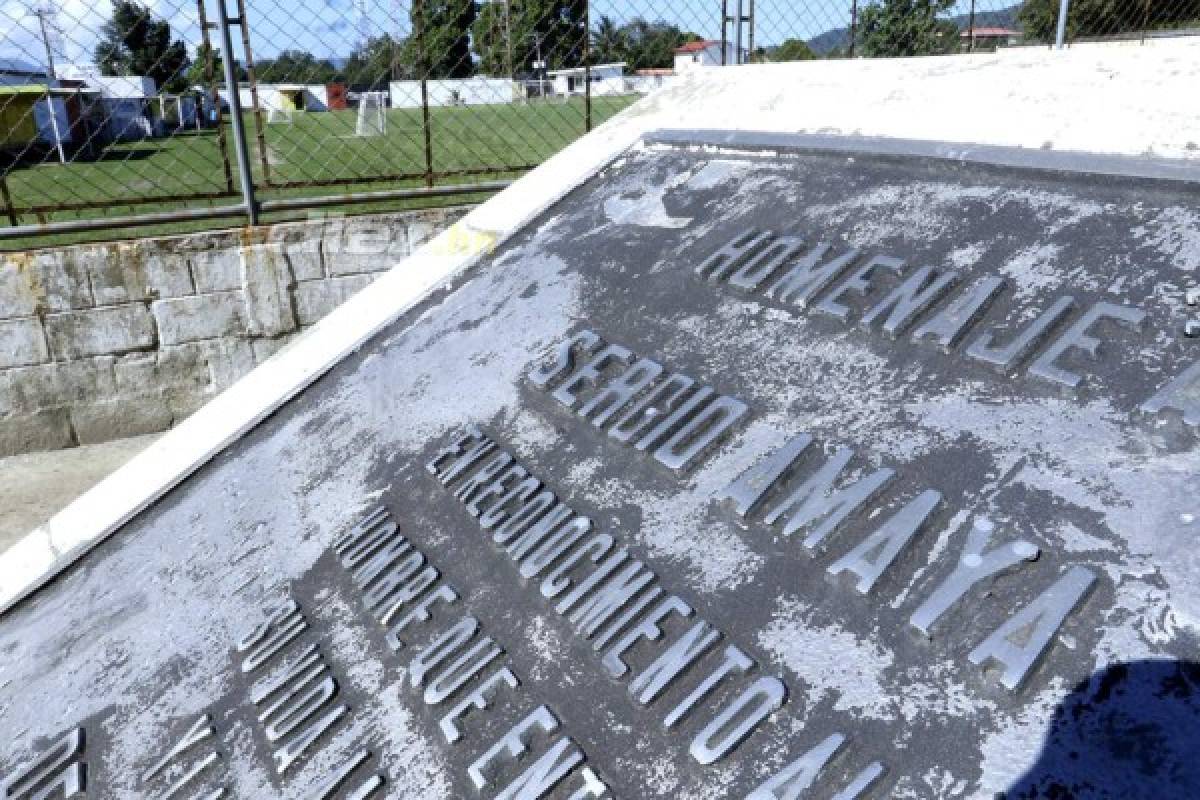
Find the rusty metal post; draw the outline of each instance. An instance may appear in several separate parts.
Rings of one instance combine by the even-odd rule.
[[[254,112],[255,127],[264,187],[270,187],[272,183],[270,169],[265,132],[265,127],[257,89],[257,83],[247,20],[245,0],[238,0],[239,26],[241,31],[245,60],[245,66]]]
[[[425,51],[424,36],[424,10],[422,0],[414,0],[413,10],[414,24],[414,32],[417,42],[417,67],[420,72],[420,80],[422,107],[422,120],[425,168],[425,182],[427,187],[433,187],[434,183],[433,151],[432,146],[431,119],[427,82],[429,71],[429,66]]]
[[[847,55],[848,58],[853,58],[855,54],[855,50],[857,30],[857,0],[852,0],[851,17]]]
[[[205,78],[209,93],[209,99],[216,114],[216,132],[219,150],[223,168],[226,190],[231,193],[235,190],[232,169],[224,129],[223,113],[218,88],[212,44],[208,32],[213,26],[208,21],[204,0],[197,0],[198,12],[202,38],[206,53],[205,64]],[[202,107],[199,113],[203,113]]]
[[[722,0],[721,13],[722,18],[721,25],[721,66],[727,66],[727,61],[728,40],[727,29],[729,20],[728,11],[728,0]]]

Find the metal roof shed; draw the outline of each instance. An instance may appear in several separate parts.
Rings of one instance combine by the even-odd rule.
[[[10,149],[26,145],[36,140],[38,136],[38,130],[34,114],[34,105],[48,95],[47,85],[28,84],[13,86],[0,86],[0,149]]]

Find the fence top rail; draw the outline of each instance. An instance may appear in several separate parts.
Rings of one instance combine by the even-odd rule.
[[[0,218],[10,227],[59,222],[79,215],[115,218],[169,198],[213,199],[241,195],[249,222],[259,205],[255,194],[291,187],[336,187],[416,175],[430,188],[457,174],[490,174],[541,162],[633,101],[633,95],[694,78],[721,84],[720,67],[804,62],[805,80],[819,80],[849,58],[880,58],[879,73],[909,74],[897,56],[937,55],[949,58],[998,46],[1000,57],[1022,59],[1025,47],[1053,45],[1060,30],[1067,45],[1139,44],[1190,50],[1200,24],[1196,1],[978,0],[950,4],[873,0],[797,4],[788,0],[699,4],[682,0],[614,6],[583,2],[541,19],[547,5],[473,4],[454,20],[412,0],[368,8],[356,3],[338,9],[340,27],[310,3],[275,0],[169,0],[163,6],[121,1],[66,13],[49,6],[11,6],[0,16],[0,121]],[[966,74],[952,87],[965,107],[936,120],[950,132],[914,129],[913,137],[957,140],[962,115],[982,113],[997,89]],[[122,35],[136,33],[140,24],[153,29],[155,46],[120,58]],[[824,95],[819,100],[862,110],[867,104]],[[779,71],[759,80],[779,81]]]

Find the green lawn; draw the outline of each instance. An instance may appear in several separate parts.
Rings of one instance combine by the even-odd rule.
[[[81,203],[102,203],[100,208],[20,214],[19,223],[129,215],[236,202],[241,197],[228,123],[226,135],[234,196],[132,204],[129,200],[165,198],[175,195],[219,195],[230,193],[216,131],[188,132],[165,138],[112,145],[98,158],[63,164],[16,165],[7,175],[8,187],[16,208],[42,208]],[[264,124],[265,148],[260,145],[252,113],[245,116],[254,179],[259,199],[363,192],[424,185],[423,175],[427,169],[421,109],[388,109],[386,135],[366,138],[355,136],[356,111],[294,113],[287,123]],[[467,183],[516,177],[514,169],[539,163],[584,133],[584,101],[575,97],[570,101],[549,100],[513,105],[436,108],[430,110],[432,166],[439,184]],[[237,224],[237,219],[155,226],[151,229],[107,231],[0,241],[0,249],[8,250],[91,239],[109,239]],[[635,96],[593,98],[594,126],[631,104]],[[346,211],[386,210],[414,206],[412,201],[344,207]],[[479,200],[479,195],[437,199],[439,204]],[[509,168],[495,174],[460,175],[454,172]],[[273,221],[305,215],[300,213],[274,215]],[[343,181],[326,187],[296,184]]]

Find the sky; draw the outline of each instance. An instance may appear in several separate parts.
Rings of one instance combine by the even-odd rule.
[[[285,49],[301,49],[320,57],[346,57],[365,36],[386,33],[403,36],[409,32],[408,13],[412,0],[246,0],[251,29],[251,44],[256,59],[270,57]],[[42,65],[46,62],[34,7],[53,7],[57,30],[52,32],[52,47],[57,61],[68,63],[90,62],[101,28],[111,12],[111,0],[43,0],[36,4],[30,0],[0,0],[0,59],[16,58]],[[816,0],[810,3],[793,0],[756,0],[756,45],[772,45],[790,37],[806,39],[849,22],[850,0]],[[605,14],[619,23],[640,16],[652,20],[660,18],[708,38],[720,38],[721,0],[592,0],[592,19]],[[193,54],[201,39],[196,0],[147,0],[155,16],[170,21],[175,36],[183,40]],[[1012,0],[977,0],[979,9],[997,9],[1011,5]],[[205,0],[210,20],[216,19],[216,0]],[[969,0],[958,3],[954,13],[966,13]],[[730,14],[737,0],[730,0]],[[229,0],[231,10],[237,8],[233,0]]]

